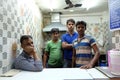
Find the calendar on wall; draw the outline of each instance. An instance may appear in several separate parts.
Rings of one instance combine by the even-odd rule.
[[[109,23],[110,29],[111,31],[118,30],[120,30],[120,0],[109,0],[109,6],[110,20],[110,25]]]

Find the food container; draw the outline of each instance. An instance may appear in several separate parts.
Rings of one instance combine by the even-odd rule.
[[[109,50],[111,51],[108,51],[108,67],[110,70],[112,74],[116,75],[120,75],[120,51],[113,50]]]

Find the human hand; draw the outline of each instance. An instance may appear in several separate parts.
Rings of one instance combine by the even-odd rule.
[[[29,54],[30,54],[34,52],[34,47],[30,46],[27,46],[23,49]]]
[[[89,63],[89,64],[84,65],[79,68],[83,69],[89,69],[93,67],[93,65]]]

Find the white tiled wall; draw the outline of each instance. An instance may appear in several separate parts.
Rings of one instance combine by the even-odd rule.
[[[120,50],[120,30],[118,30],[113,32],[112,33],[112,48],[115,49],[116,49]]]
[[[38,8],[35,4],[34,0],[0,0],[0,74],[5,72],[7,71],[11,68],[12,60],[12,50],[11,48],[13,43],[16,42],[18,47],[17,48],[17,54],[19,54],[20,53],[22,49],[20,48],[20,44],[19,40],[21,35],[25,34],[29,34],[33,36],[35,46],[38,54],[41,55],[41,47],[43,47],[43,41],[41,29],[42,25],[42,15]]]

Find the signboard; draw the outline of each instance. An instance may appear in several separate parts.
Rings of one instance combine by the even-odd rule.
[[[109,0],[109,5],[110,19],[110,29],[111,31],[116,30],[120,30],[120,0]]]

